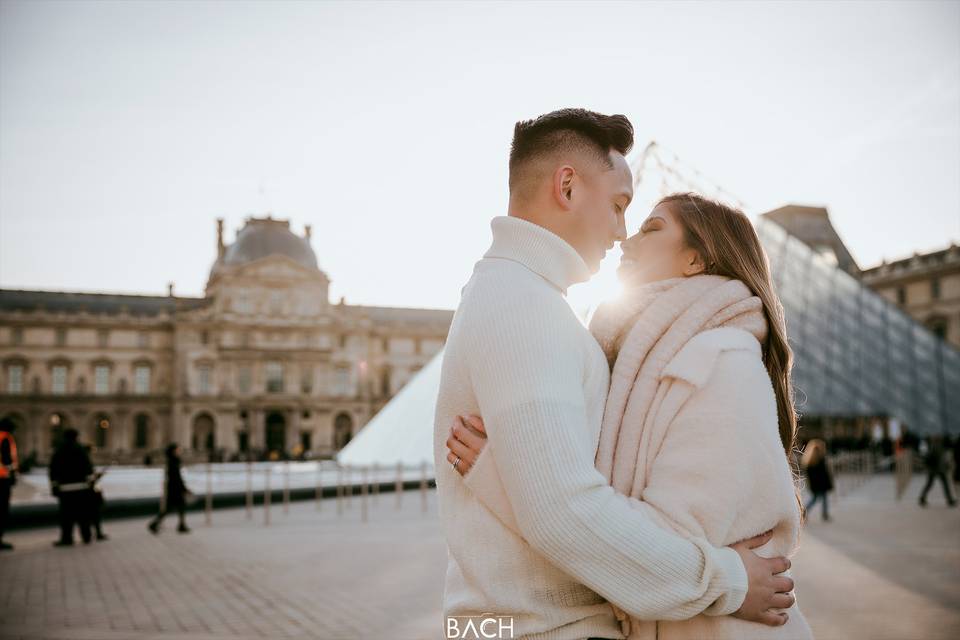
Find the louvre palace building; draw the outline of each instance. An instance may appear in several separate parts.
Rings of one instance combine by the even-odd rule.
[[[210,459],[329,457],[339,452],[398,391],[443,348],[453,311],[375,307],[328,303],[328,280],[310,246],[310,227],[300,236],[292,232],[288,220],[249,218],[230,246],[223,242],[223,221],[217,222],[217,253],[202,298],[163,296],[0,290],[0,415],[13,418],[21,457],[33,455],[43,464],[64,427],[77,428],[98,463],[140,462],[176,441],[188,462]],[[960,293],[956,259],[940,259],[900,300],[895,292],[909,289],[899,270],[884,281],[889,267],[861,270],[831,225],[827,209],[790,205],[760,215],[755,222],[786,315],[789,339],[795,355],[794,379],[802,436],[853,439],[897,434],[907,429],[916,434],[960,433],[960,351],[949,342]],[[956,256],[952,246],[943,256]]]
[[[186,460],[295,457],[328,457],[339,451],[398,390],[443,347],[453,311],[329,304],[329,281],[311,248],[309,225],[302,236],[293,232],[288,221],[268,217],[248,218],[232,244],[225,244],[223,220],[217,220],[217,251],[202,298],[176,297],[171,286],[167,296],[15,290],[0,290],[0,415],[13,418],[21,459],[35,454],[37,462],[47,462],[60,433],[69,426],[78,430],[82,441],[91,445],[95,462],[140,462],[159,453],[168,443],[177,441]]]

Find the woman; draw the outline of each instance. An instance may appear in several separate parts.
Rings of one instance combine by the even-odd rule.
[[[805,512],[808,516],[814,504],[819,500],[822,504],[822,518],[824,522],[829,522],[828,504],[827,493],[834,488],[831,474],[828,467],[826,453],[826,443],[820,439],[814,439],[809,441],[804,449],[801,463],[804,468],[807,479],[807,485],[812,495],[805,507]]]
[[[751,223],[742,212],[693,194],[672,194],[659,202],[638,232],[622,243],[623,257],[618,273],[626,291],[620,300],[599,307],[589,327],[606,354],[611,367],[611,381],[596,456],[596,467],[618,492],[632,498],[631,505],[647,512],[654,521],[683,535],[707,539],[714,546],[727,546],[772,529],[774,537],[757,552],[767,557],[792,555],[797,547],[800,524],[800,505],[789,457],[793,449],[797,422],[790,378],[792,354],[787,342],[782,306],[774,292],[767,260]],[[628,638],[788,638],[809,639],[813,635],[792,598],[786,596],[783,626],[771,627],[728,616],[700,615],[685,621],[640,621],[612,606]],[[464,475],[469,473],[485,443],[481,418],[468,417],[473,432],[461,421],[452,430],[448,459]],[[508,524],[509,514],[497,514]]]
[[[179,455],[180,451],[177,443],[170,443],[166,449],[166,470],[165,499],[161,510],[155,518],[148,524],[148,528],[152,533],[157,534],[163,518],[171,511],[176,509],[179,517],[179,525],[177,531],[181,533],[190,533],[185,521],[185,512],[187,496],[190,492],[186,487],[181,474],[181,461]]]

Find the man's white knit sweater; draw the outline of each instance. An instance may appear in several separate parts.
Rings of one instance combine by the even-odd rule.
[[[493,242],[464,289],[446,344],[436,411],[434,447],[440,515],[449,548],[443,609],[445,616],[511,616],[514,637],[569,639],[590,637],[623,638],[619,624],[608,601],[643,619],[685,619],[700,613],[726,615],[738,609],[747,591],[747,578],[738,554],[729,548],[718,549],[701,540],[688,541],[661,528],[609,486],[593,465],[609,380],[609,369],[601,348],[572,311],[564,296],[569,285],[588,280],[590,271],[575,249],[552,232],[517,217],[496,217],[492,222]],[[455,415],[478,414],[484,419],[489,440],[473,470],[463,479],[446,460],[446,440]],[[475,498],[468,483],[484,483],[487,500],[492,487],[499,487],[502,508],[513,516],[507,523]]]

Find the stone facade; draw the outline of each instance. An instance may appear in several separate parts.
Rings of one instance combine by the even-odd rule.
[[[863,282],[871,287],[940,337],[960,349],[960,247],[952,243],[948,248],[882,264],[862,272]]]
[[[310,245],[310,228],[300,237],[290,230],[288,220],[250,217],[232,245],[223,244],[223,221],[218,221],[217,255],[202,298],[163,296],[0,290],[0,415],[9,415],[18,423],[17,438],[22,458],[35,453],[39,462],[48,460],[59,432],[66,427],[77,428],[98,462],[141,462],[147,454],[155,457],[171,440],[179,443],[187,459],[254,457],[327,457],[338,451],[423,366],[443,348],[453,311],[375,307],[328,303],[329,277],[319,268]]]

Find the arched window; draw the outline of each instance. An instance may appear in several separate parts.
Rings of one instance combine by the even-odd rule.
[[[936,315],[928,318],[925,322],[926,327],[941,339],[946,340],[948,323],[946,317]]]
[[[346,413],[341,413],[336,416],[334,424],[334,447],[338,451],[348,444],[352,437],[353,423],[352,417]]]
[[[282,455],[286,449],[286,420],[283,413],[275,411],[267,414],[265,421],[265,440],[268,453],[276,453]]]
[[[109,430],[111,426],[111,422],[109,418],[106,414],[98,414],[94,423],[94,446],[100,449],[106,448],[108,446],[109,438]]]
[[[134,438],[133,449],[144,449],[149,448],[149,434],[150,422],[149,417],[145,414],[139,414],[135,417],[134,424]]]
[[[384,367],[381,373],[381,395],[384,397],[389,397],[391,394],[391,368],[388,366]]]
[[[59,446],[62,436],[63,430],[67,428],[68,426],[66,419],[62,414],[58,413],[54,413],[49,416],[50,446],[52,450]]]
[[[215,423],[213,417],[208,413],[204,412],[196,416],[193,422],[192,438],[191,441],[192,449],[210,451],[214,450],[215,446]]]

